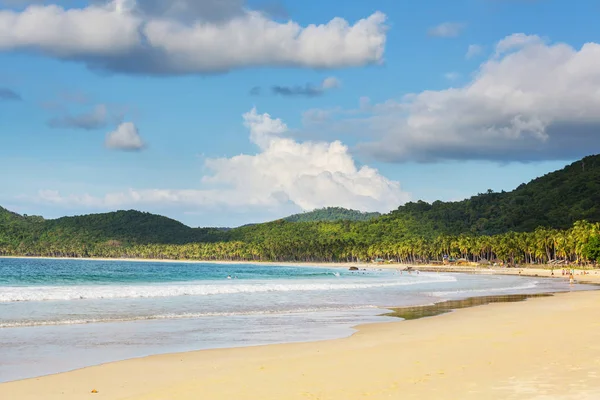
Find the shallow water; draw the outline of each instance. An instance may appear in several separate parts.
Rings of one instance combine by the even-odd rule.
[[[507,303],[524,301],[530,298],[553,296],[552,294],[544,293],[533,293],[531,294],[521,294],[493,295],[477,297],[473,297],[457,300],[448,300],[433,304],[427,305],[396,308],[392,309],[392,312],[383,315],[407,320],[411,320],[440,315],[446,313],[460,309],[495,303]]]
[[[68,260],[0,259],[0,382],[48,374],[111,361],[154,354],[203,349],[326,339],[348,336],[357,324],[393,320],[383,316],[380,307],[420,305],[475,296],[533,293],[586,289],[584,286],[570,286],[562,280],[505,276],[440,273],[400,273],[394,270],[351,271],[333,268],[250,265],[221,265],[205,263],[174,263]]]

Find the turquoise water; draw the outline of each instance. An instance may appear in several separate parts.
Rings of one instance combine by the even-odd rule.
[[[333,269],[280,266],[276,268],[259,264],[255,265],[147,262],[103,261],[68,259],[51,260],[47,259],[9,259],[0,259],[0,286],[13,286],[47,285],[52,286],[86,284],[109,285],[122,285],[138,283],[151,283],[205,281],[219,281],[229,276],[241,279],[306,279],[331,278],[332,274],[339,273],[347,276],[356,275],[345,270]]]
[[[75,260],[0,259],[0,382],[48,374],[116,360],[153,354],[201,349],[327,339],[350,335],[357,324],[390,320],[381,316],[383,307],[426,304],[478,295],[545,292],[573,290],[565,281],[559,280],[507,276],[404,272],[372,269],[354,272],[341,268],[331,268],[195,263],[173,263]]]

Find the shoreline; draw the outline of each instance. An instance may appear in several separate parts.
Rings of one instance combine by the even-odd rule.
[[[411,267],[415,270],[426,272],[465,273],[507,275],[564,279],[569,279],[569,275],[559,275],[562,268],[569,269],[565,266],[533,266],[527,265],[516,268],[510,268],[494,266],[468,266],[424,264],[420,265],[397,263],[399,264],[385,264],[342,262],[289,262],[255,261],[197,260],[176,260],[129,258],[91,258],[57,257],[15,256],[0,256],[0,259],[26,259],[49,260],[66,260],[122,262],[176,263],[199,264],[232,265],[290,266],[296,267],[341,268],[348,268],[353,267],[369,269],[397,269]],[[600,284],[600,268],[590,269],[591,268],[572,267],[575,271],[575,279],[577,283]],[[552,270],[557,271],[552,276]]]
[[[516,303],[496,303],[462,309],[430,318],[366,324],[355,326],[356,332],[349,337],[323,341],[279,344],[156,355],[103,364],[63,373],[0,384],[0,397],[26,399],[79,399],[96,389],[105,399],[194,399],[201,392],[206,398],[223,399],[329,398],[333,399],[384,398],[398,394],[405,398],[502,398],[529,399],[533,393],[519,389],[523,384],[532,385],[543,395],[551,385],[555,391],[574,394],[569,382],[576,376],[582,394],[590,393],[590,399],[600,395],[600,383],[589,373],[600,364],[600,333],[593,313],[600,298],[600,290],[564,293],[555,293],[548,297],[535,297]],[[569,352],[556,343],[563,338],[577,337],[569,342]],[[560,321],[555,315],[558,310],[563,317]],[[515,379],[520,383],[511,389]]]
[[[0,383],[0,398],[3,392],[3,386],[23,382],[43,380],[54,377],[60,377],[64,375],[77,374],[81,371],[97,368],[112,368],[111,365],[137,361],[142,362],[150,362],[157,357],[173,357],[204,352],[226,352],[238,350],[242,351],[248,348],[269,348],[273,346],[313,345],[318,346],[322,343],[348,340],[356,335],[361,335],[372,330],[384,329],[376,326],[411,322],[412,318],[399,321],[377,322],[357,325],[351,328],[355,331],[347,336],[326,340],[262,345],[202,350],[194,350],[182,353],[171,353],[145,356],[140,358],[132,358],[93,365],[79,369],[31,378]],[[538,268],[525,269],[513,268],[509,269],[499,268],[455,267],[423,266],[415,267],[424,272],[471,273],[479,273],[503,275],[515,275],[551,278],[549,270]],[[346,263],[342,264],[338,263],[274,263],[230,262],[226,261],[218,262],[196,261],[194,263],[221,264],[245,264],[283,266],[288,265],[309,267],[344,268],[355,266],[370,269],[402,268],[408,265],[381,265]],[[487,297],[503,297],[501,296],[481,296],[466,298],[460,301],[476,300],[465,307],[469,308],[462,310],[463,306],[447,308],[445,312],[452,311],[448,314],[461,313],[471,308],[477,308],[481,305],[494,306],[503,306],[494,302],[484,302],[478,301]],[[380,316],[401,316],[395,314],[407,308],[422,310],[432,308],[432,304],[408,307],[378,307],[382,312],[393,311]],[[123,259],[96,259],[64,258],[70,260],[117,261],[152,262],[165,262],[188,263],[191,261],[169,260]],[[573,294],[566,292],[548,292],[530,296],[534,298],[548,296],[560,296]],[[600,275],[592,274],[584,277],[588,282],[581,281],[577,283],[600,283]],[[429,317],[433,316],[437,318],[444,317],[443,313],[421,315],[421,317]],[[434,309],[449,301],[441,301],[434,303]],[[22,258],[35,259],[41,259],[37,257],[1,257],[16,259]],[[554,278],[564,278],[568,280],[568,276],[555,275]],[[139,397],[140,400],[151,399],[155,397]],[[532,300],[526,295],[523,299],[517,301]],[[42,259],[58,259],[56,258],[48,257]],[[108,397],[110,398],[121,399],[121,397]],[[183,400],[189,397],[181,397]],[[17,397],[26,399],[28,397]],[[179,399],[180,397],[174,397],[174,399]]]

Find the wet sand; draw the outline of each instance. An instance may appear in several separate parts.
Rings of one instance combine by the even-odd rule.
[[[0,384],[0,399],[82,399],[86,398],[142,400],[159,399],[324,399],[339,400],[400,398],[408,399],[600,399],[600,323],[597,319],[600,291],[557,294],[550,297],[537,297],[514,303],[495,303],[421,319],[363,326],[350,338],[318,342],[202,351],[149,357],[118,362],[40,378]]]

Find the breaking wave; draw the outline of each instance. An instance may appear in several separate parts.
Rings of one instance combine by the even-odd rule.
[[[207,317],[221,317],[244,316],[263,315],[286,314],[295,314],[317,312],[345,311],[375,309],[380,307],[372,305],[359,306],[311,308],[305,308],[286,310],[260,310],[236,312],[210,312],[188,313],[171,313],[141,316],[110,317],[65,319],[49,320],[31,320],[9,321],[0,321],[0,328],[32,327],[39,326],[75,325],[97,323],[125,322],[163,320],[191,319]]]
[[[182,296],[199,296],[253,293],[304,291],[324,291],[362,289],[431,284],[456,281],[456,277],[444,275],[435,275],[422,279],[394,281],[361,283],[352,282],[344,283],[323,282],[317,283],[274,283],[270,282],[250,283],[206,284],[166,284],[144,285],[104,285],[54,286],[0,287],[0,303],[13,302],[40,301],[89,300],[110,299],[145,298],[158,298]]]

